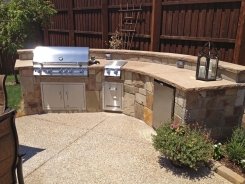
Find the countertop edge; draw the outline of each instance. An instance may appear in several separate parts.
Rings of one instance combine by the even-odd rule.
[[[143,71],[137,70],[137,68],[125,68],[125,67],[127,64],[122,67],[122,71],[126,71],[133,72],[141,74],[146,75],[155,79],[163,82],[176,88],[186,92],[197,91],[207,90],[210,89],[214,90],[216,89],[233,88],[237,87],[239,88],[243,88],[245,87],[245,83],[239,83],[231,82],[234,84],[229,84],[218,86],[199,87],[187,88],[186,88],[171,81],[166,78],[159,77],[157,74],[155,74]],[[32,60],[16,60],[15,69],[16,70],[26,68],[33,68],[33,65]],[[100,61],[100,64],[94,65],[89,66],[89,69],[98,69],[103,70],[106,63],[106,61],[102,59],[98,61]],[[149,63],[150,65],[154,65],[156,63]],[[226,79],[221,79],[224,80]]]

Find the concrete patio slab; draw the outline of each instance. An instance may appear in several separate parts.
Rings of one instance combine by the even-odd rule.
[[[70,126],[74,127],[78,127],[84,129],[90,129],[92,128],[100,122],[110,116],[113,116],[113,113],[109,113],[99,112],[97,113],[70,113],[72,114],[66,113],[50,113],[37,115],[31,116],[33,118],[48,121],[56,123]]]
[[[69,131],[66,126],[62,124],[58,125],[53,122],[46,121],[26,116],[28,117],[16,118],[16,124],[19,137],[20,147],[21,152],[27,153],[27,159],[28,167],[24,167],[24,175],[27,175],[37,168],[37,166],[41,165],[67,146],[71,144],[75,140],[82,135],[86,133],[87,130],[82,129],[78,129],[75,127],[69,127]],[[34,156],[30,160],[28,158],[34,154]]]
[[[110,116],[92,130],[94,131],[123,138],[125,140],[130,140],[140,142],[146,142],[151,143],[152,141],[152,135],[156,132],[145,123],[144,122],[129,116],[125,116],[124,114],[118,114],[115,116]]]
[[[166,159],[159,159],[159,155],[152,146],[150,135],[155,132],[140,120],[120,114],[108,113],[76,113],[74,114],[48,114],[23,117],[16,120],[17,128],[21,145],[26,146],[42,150],[25,161],[23,165],[25,180],[26,184],[40,183],[47,184],[52,183],[63,184],[98,183],[149,183],[153,184],[162,183],[208,183],[212,184],[217,183],[230,183],[206,168],[202,168],[198,173],[186,170],[176,169]],[[80,120],[86,119],[84,125]],[[68,121],[71,123],[63,123]]]

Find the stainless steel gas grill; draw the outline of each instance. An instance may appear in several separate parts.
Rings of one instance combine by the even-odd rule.
[[[33,69],[34,67],[33,74],[36,75],[41,76],[45,75],[52,76],[88,76],[89,51],[89,47],[49,47],[39,46],[34,49],[33,54]]]

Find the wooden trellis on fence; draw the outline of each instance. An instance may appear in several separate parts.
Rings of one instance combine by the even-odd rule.
[[[123,43],[122,46],[123,49],[128,49],[130,50],[132,46],[134,37],[136,33],[136,27],[139,21],[141,11],[142,11],[141,5],[140,3],[139,7],[135,7],[135,6],[132,1],[132,8],[129,8],[129,4],[127,3],[126,9],[123,9],[121,4],[120,6],[120,11],[119,9],[120,15],[120,24],[119,29],[122,42]]]

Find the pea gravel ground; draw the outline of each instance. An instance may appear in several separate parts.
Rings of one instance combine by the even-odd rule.
[[[229,182],[207,168],[203,168],[196,172],[185,169],[178,169],[173,167],[166,159],[159,157],[159,153],[155,151],[152,146],[151,137],[156,132],[142,121],[122,114],[108,113],[100,112],[102,113],[74,113],[70,114],[62,113],[54,113],[21,117],[16,119],[16,124],[19,137],[20,146],[21,151],[26,153],[23,166],[24,178],[26,184],[94,184],[98,183],[105,184],[169,184],[190,184],[194,183],[213,184],[225,184]]]

